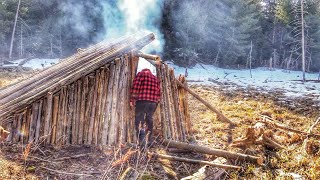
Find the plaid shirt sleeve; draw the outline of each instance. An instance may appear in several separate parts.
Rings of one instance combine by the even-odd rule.
[[[137,99],[141,88],[140,88],[142,83],[143,77],[141,76],[143,76],[141,72],[139,72],[134,79],[132,88],[131,89],[131,95],[130,102],[134,102]]]
[[[158,103],[160,100],[160,82],[157,78],[156,76],[152,75],[153,74],[149,71],[143,71],[139,72],[133,82],[133,86],[131,90],[131,95],[130,102],[133,102],[137,100],[145,100],[149,101],[156,102]]]

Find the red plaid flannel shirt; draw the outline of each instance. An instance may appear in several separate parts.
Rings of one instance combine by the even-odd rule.
[[[149,101],[156,102],[158,103],[160,100],[160,82],[157,78],[157,77],[153,75],[149,69],[143,69],[142,71],[137,74],[133,82],[133,86],[131,90],[131,97],[130,102],[134,102],[137,100],[145,100]]]

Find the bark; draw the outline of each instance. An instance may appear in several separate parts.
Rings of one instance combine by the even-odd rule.
[[[223,150],[210,148],[202,146],[194,145],[181,142],[174,141],[166,139],[164,142],[168,147],[172,147],[182,149],[187,149],[192,151],[206,154],[213,155],[226,158],[226,159],[230,159],[240,161],[245,161],[253,163],[260,165],[262,165],[263,161],[263,159],[262,157],[252,156],[250,155],[233,152],[231,152]]]

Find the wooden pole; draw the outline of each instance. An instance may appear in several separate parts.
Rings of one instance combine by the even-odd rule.
[[[84,138],[84,144],[89,144],[88,141],[88,137],[90,132],[89,131],[91,115],[92,108],[93,102],[93,95],[95,87],[95,81],[94,74],[92,74],[88,76],[88,84],[89,90],[87,98],[85,114],[85,121]]]
[[[56,136],[57,122],[58,116],[59,100],[59,96],[54,96],[53,99],[53,111],[52,120],[53,118],[52,126],[51,141],[52,144],[55,144],[56,142]]]
[[[245,154],[238,153],[226,151],[224,150],[210,148],[202,146],[194,145],[166,139],[162,142],[165,142],[163,143],[169,146],[167,147],[172,147],[181,149],[190,150],[196,152],[213,155],[226,158],[227,159],[229,159],[241,161],[245,161],[253,163],[260,165],[262,165],[263,161],[263,158],[261,157],[253,156]]]
[[[231,124],[232,126],[236,126],[236,123],[233,122],[223,115],[222,113],[212,106],[198,95],[191,90],[183,84],[178,80],[176,80],[177,84],[181,87],[185,89],[187,91],[197,99],[201,102],[212,111],[215,112],[218,116],[218,120],[222,120],[220,121],[225,122]]]
[[[41,124],[43,126],[41,123],[42,111],[43,104],[43,100],[41,99],[39,103],[38,114],[37,113],[36,123],[35,138],[35,142],[38,142],[40,137]]]
[[[118,137],[117,136],[117,130],[118,126],[117,122],[118,118],[117,108],[117,101],[119,97],[118,91],[119,89],[118,84],[120,72],[120,59],[116,59],[115,62],[115,74],[113,86],[112,99],[112,104],[111,119],[109,133],[108,145],[113,145],[115,144]]]
[[[50,127],[52,124],[51,125],[52,121],[52,100],[53,96],[52,92],[48,92],[47,97],[47,101],[45,113],[44,122],[44,136],[46,136],[46,144],[49,144],[50,143],[50,139],[51,129]]]

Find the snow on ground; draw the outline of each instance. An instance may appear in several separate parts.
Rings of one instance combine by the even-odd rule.
[[[187,69],[188,75],[187,80],[196,81],[200,82],[189,82],[193,84],[215,85],[217,84],[208,80],[210,79],[219,82],[223,83],[227,82],[236,84],[238,86],[246,88],[246,87],[250,87],[267,91],[272,90],[277,90],[284,91],[284,95],[288,97],[299,97],[308,95],[312,95],[320,101],[320,82],[307,82],[303,83],[300,81],[298,81],[302,79],[302,71],[291,71],[279,69],[269,70],[266,68],[258,68],[250,70],[243,70],[225,69],[219,68],[209,65],[197,64],[195,67]],[[174,68],[176,77],[180,74],[185,74],[186,68],[181,67],[177,66],[170,62],[166,62],[170,66]],[[306,80],[319,80],[319,74],[317,73],[306,73]]]
[[[34,59],[28,59],[30,60],[24,59],[20,59],[12,61],[10,61],[10,64],[5,64],[2,66],[19,66],[17,65],[22,64],[22,67],[26,67],[31,68],[35,70],[37,70],[35,69],[41,70],[47,67],[49,67],[53,65],[58,63],[59,61],[59,59],[42,59],[36,58]]]

